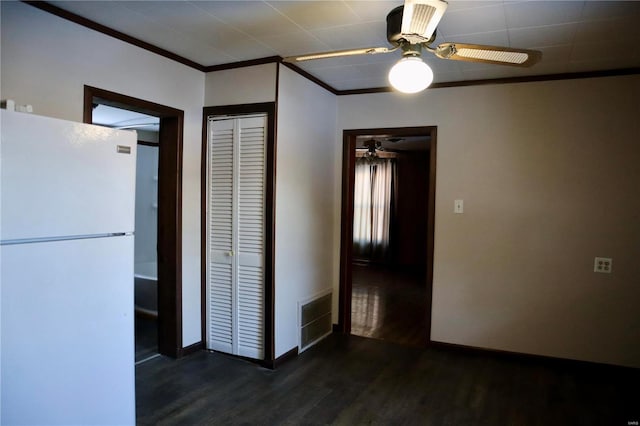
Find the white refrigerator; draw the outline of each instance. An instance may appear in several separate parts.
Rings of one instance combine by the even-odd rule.
[[[28,114],[2,110],[0,120],[1,133],[0,152],[0,291],[1,297],[0,424],[77,425],[105,424],[118,425],[135,424],[134,316],[133,286],[136,132],[122,131]]]

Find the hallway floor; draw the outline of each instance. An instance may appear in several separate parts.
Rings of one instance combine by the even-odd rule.
[[[135,320],[135,362],[139,362],[157,354],[158,354],[158,340],[157,319],[136,315]]]
[[[399,268],[395,269],[378,266],[363,266],[354,264],[352,268],[352,318],[351,333],[359,336],[373,338],[410,346],[425,346],[428,341],[427,321],[428,309],[428,303],[424,272],[417,272]]]

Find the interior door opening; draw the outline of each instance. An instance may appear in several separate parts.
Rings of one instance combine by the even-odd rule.
[[[343,198],[339,329],[344,332],[370,338],[375,338],[412,346],[424,346],[429,342],[431,313],[431,288],[433,261],[433,218],[434,212],[436,127],[431,127],[413,128],[348,130],[344,132],[343,171]]]
[[[158,117],[102,104],[95,104],[93,111],[93,123],[111,128],[136,130],[138,143],[136,165],[136,179],[134,273],[135,341],[135,364],[143,362],[158,356],[158,313],[157,296],[158,292],[157,257],[158,170],[159,136],[160,121]]]
[[[180,110],[85,85],[84,122],[107,125],[111,127],[136,129],[138,133],[138,171],[137,186],[136,213],[136,345],[136,362],[150,359],[157,353],[179,358],[184,352],[182,345],[181,266],[181,190],[182,126],[184,113]],[[104,122],[104,116],[111,116],[112,123]],[[128,112],[118,121],[117,113]]]

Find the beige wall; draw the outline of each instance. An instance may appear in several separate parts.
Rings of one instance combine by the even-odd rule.
[[[640,367],[640,317],[637,306],[640,296],[640,76],[436,89],[411,97],[388,93],[339,97],[337,145],[343,129],[435,125],[438,129],[432,340],[442,342]],[[594,256],[613,257],[613,273],[609,275],[593,273]],[[454,199],[464,199],[465,214],[453,215]]]

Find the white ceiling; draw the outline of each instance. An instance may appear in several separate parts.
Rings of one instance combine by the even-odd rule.
[[[136,112],[100,104],[93,109],[92,118],[92,122],[99,125],[121,129],[125,129],[142,130],[152,132],[159,132],[159,118]]]
[[[52,1],[54,5],[206,66],[224,64],[273,56],[287,56],[312,52],[361,47],[386,46],[386,14],[403,1],[277,1]],[[544,59],[532,68],[522,68],[443,60],[426,53],[425,60],[434,70],[436,83],[592,71],[613,70],[640,66],[640,1],[467,1],[451,0],[438,29],[438,36],[434,44],[449,41],[496,45],[541,50]],[[386,87],[388,69],[399,59],[400,53],[320,60],[297,64],[303,69],[338,90]]]

